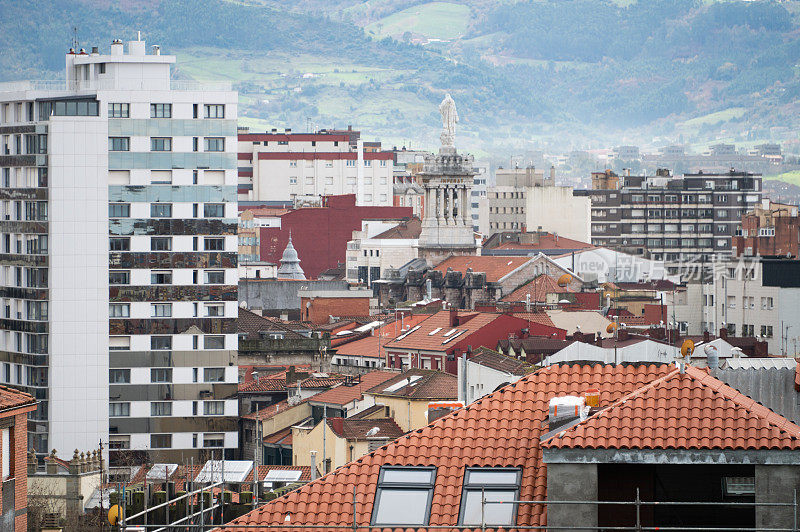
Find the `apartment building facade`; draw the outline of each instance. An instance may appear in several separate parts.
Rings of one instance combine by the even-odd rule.
[[[252,133],[245,129],[241,129],[238,136],[239,179],[238,184],[239,200],[244,201],[291,201],[308,197],[312,202],[322,196],[356,194],[358,206],[393,206],[393,181],[394,151],[382,151],[371,143],[366,148],[357,131],[321,131],[313,133],[293,133],[288,128],[283,134],[273,130],[268,133]]]
[[[113,41],[109,54],[71,50],[66,56],[66,80],[49,82],[16,82],[0,86],[0,197],[3,252],[0,257],[4,317],[0,324],[0,382],[31,392],[40,402],[29,423],[29,445],[41,454],[53,449],[94,448],[100,440],[109,446],[112,463],[121,450],[143,451],[162,461],[201,454],[203,448],[231,449],[237,448],[237,402],[226,397],[235,393],[237,340],[236,141],[237,94],[228,88],[170,80],[170,68],[176,57],[146,52],[145,41]]]
[[[672,176],[668,170],[658,170],[655,176],[614,176],[608,172],[593,174],[593,186],[608,186],[587,191],[575,191],[575,195],[591,197],[591,232],[593,244],[610,247],[628,253],[647,256],[654,260],[665,260],[669,274],[678,273],[681,268],[695,269],[695,265],[708,264],[715,258],[723,259],[731,255],[732,239],[740,229],[742,216],[762,201],[762,180],[760,175],[732,170],[723,174],[686,174],[681,177]]]

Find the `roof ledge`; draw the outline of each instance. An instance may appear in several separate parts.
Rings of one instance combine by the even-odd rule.
[[[585,463],[608,464],[616,463],[635,464],[694,464],[721,465],[726,464],[755,465],[797,465],[800,461],[800,450],[754,449],[742,450],[720,449],[573,449],[543,448],[543,459],[545,463]]]

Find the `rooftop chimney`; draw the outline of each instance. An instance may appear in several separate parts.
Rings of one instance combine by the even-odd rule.
[[[99,55],[99,49],[97,46],[93,46],[91,49],[91,55]]]
[[[113,39],[111,46],[111,56],[120,56],[124,55],[124,48],[121,40],[117,39]]]
[[[458,314],[457,310],[451,307],[449,311],[449,323],[451,327],[455,327],[459,325],[458,318]]]

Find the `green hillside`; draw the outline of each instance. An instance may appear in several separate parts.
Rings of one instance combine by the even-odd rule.
[[[0,25],[0,46],[11,53],[0,54],[0,80],[59,77],[75,27],[82,47],[108,46],[112,38],[130,39],[136,29],[149,41],[178,56],[177,78],[232,80],[241,95],[240,115],[258,127],[341,127],[351,124],[390,144],[434,145],[438,136],[438,101],[449,91],[460,108],[459,144],[471,150],[505,156],[526,152],[608,146],[620,142],[641,144],[679,142],[699,146],[722,138],[738,142],[781,141],[791,148],[798,141],[800,81],[800,27],[798,2],[667,0],[458,0],[430,2],[414,0],[208,0],[202,3],[191,0],[41,0],[33,17],[28,0],[4,0]]]

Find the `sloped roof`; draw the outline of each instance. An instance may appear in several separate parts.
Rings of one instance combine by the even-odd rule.
[[[531,257],[483,256],[452,256],[437,265],[434,269],[444,273],[449,269],[463,273],[468,269],[472,269],[473,272],[477,272],[485,273],[487,282],[497,282],[518,268],[533,260]]]
[[[287,388],[284,375],[280,375],[281,378],[262,378],[239,384],[238,389],[239,393],[252,393],[263,392],[286,391]]]
[[[28,405],[35,405],[37,401],[33,396],[29,394],[16,389],[4,386],[0,386],[0,410],[4,410],[22,407]]]
[[[349,340],[346,338],[336,347],[336,354],[347,356],[359,356],[385,359],[385,348],[387,344],[403,333],[403,327],[407,330],[430,317],[429,315],[421,314],[415,314],[404,318],[403,320],[395,320],[374,330],[374,335],[366,336],[358,336]]]
[[[422,400],[434,400],[457,399],[457,376],[436,370],[418,369],[411,369],[370,389],[368,393],[376,395],[400,397]],[[411,383],[407,384],[408,378],[412,379]]]
[[[281,401],[245,415],[240,416],[243,419],[255,420],[257,419],[263,421],[271,418],[278,414],[295,407],[299,406],[307,401],[311,400],[319,394],[315,394],[294,404],[289,403],[288,399]]]
[[[311,466],[277,465],[258,465],[258,478],[262,480],[264,479],[269,471],[277,470],[286,471],[300,471],[301,475],[298,482],[309,482],[311,479]],[[244,481],[252,483],[253,477],[252,469]]]
[[[800,427],[710,375],[707,370],[689,366],[683,375],[676,368],[666,375],[623,397],[613,405],[582,422],[560,433],[542,445],[546,448],[641,449],[771,449],[800,450]]]
[[[625,395],[670,371],[671,366],[651,364],[631,365],[574,365],[565,364],[546,367],[397,440],[235,520],[229,524],[260,525],[283,523],[288,511],[293,525],[328,525],[353,526],[352,501],[355,488],[357,503],[356,521],[360,524],[370,523],[379,472],[382,465],[436,466],[437,473],[430,513],[430,526],[450,526],[458,523],[463,478],[466,466],[502,467],[515,466],[522,468],[520,500],[543,500],[546,496],[547,468],[541,459],[540,435],[547,430],[541,426],[548,413],[548,402],[554,395],[579,394],[590,388],[599,388],[601,406],[607,406]],[[546,526],[546,514],[542,505],[520,505],[516,524],[526,526]],[[244,532],[249,529],[231,527],[227,532]]]
[[[512,292],[502,298],[502,301],[511,302],[515,302],[526,301],[526,297],[530,295],[530,302],[546,302],[546,295],[552,293],[571,293],[576,291],[567,287],[559,286],[557,280],[546,274],[542,274],[529,282],[519,287]]]
[[[360,381],[351,386],[340,384],[330,389],[317,394],[307,399],[313,402],[340,405],[345,405],[353,401],[360,399],[363,393],[373,387],[398,375],[396,372],[382,371],[373,371],[360,376]]]
[[[421,231],[421,219],[414,217],[410,219],[402,222],[396,226],[389,229],[373,237],[373,239],[415,239],[419,238]]]
[[[445,351],[450,348],[452,344],[456,343],[455,338],[465,338],[482,328],[488,326],[501,315],[494,313],[470,312],[458,311],[459,325],[450,326],[450,310],[437,312],[418,324],[417,329],[412,328],[405,335],[401,335],[395,340],[387,344],[388,349],[398,348],[403,349],[416,349],[432,351]]]
[[[365,419],[339,418],[328,418],[328,424],[333,431],[340,437],[350,440],[367,440],[373,438],[382,438],[395,439],[403,435],[404,431],[398,426],[394,419],[390,418]],[[375,428],[379,429],[375,433],[368,436],[368,433]]]
[[[553,322],[546,312],[516,312],[511,315],[530,322],[548,326],[555,327]]]
[[[467,361],[513,375],[521,376],[529,372],[533,368],[526,362],[500,353],[484,347],[480,347],[476,351]]]
[[[238,312],[237,325],[237,331],[240,335],[245,333],[249,339],[259,339],[259,333],[266,332],[279,332],[284,334],[284,338],[299,339],[306,337],[278,321],[267,319],[239,306]]]

